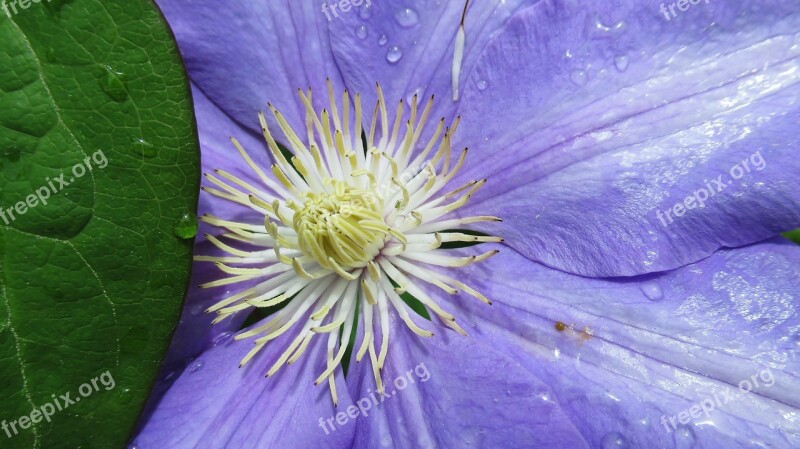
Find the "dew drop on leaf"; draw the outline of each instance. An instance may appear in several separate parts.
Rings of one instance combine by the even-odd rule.
[[[103,70],[99,80],[102,90],[112,99],[117,102],[124,102],[128,97],[128,93],[124,74],[113,69],[109,66],[103,65]]]
[[[181,216],[178,222],[174,227],[174,232],[176,236],[182,239],[190,239],[195,237],[197,233],[198,229],[198,225],[196,217],[192,214],[186,213]]]

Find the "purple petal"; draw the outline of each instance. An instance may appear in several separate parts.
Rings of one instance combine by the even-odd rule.
[[[325,81],[328,76],[335,86],[342,86],[330,49],[328,38],[327,21],[315,3],[291,1],[232,2],[223,5],[216,1],[160,0],[159,4],[173,29],[192,81],[216,104],[236,121],[249,129],[260,132],[256,113],[270,102],[282,112],[295,130],[304,130],[304,112],[298,98],[297,89],[314,88],[316,105],[322,105],[327,98]],[[267,114],[270,125],[277,129],[277,123]]]
[[[433,2],[424,0],[375,0],[349,12],[327,13],[331,18],[331,44],[344,80],[351,91],[361,93],[366,105],[373,105],[376,100],[374,85],[376,81],[381,83],[388,103],[392,105],[402,99],[409,101],[412,95],[417,94],[423,99],[434,94],[437,98],[431,117],[435,121],[442,117],[451,119],[458,103],[452,100],[452,65],[455,40],[464,7],[464,1]],[[492,33],[498,30],[511,15],[525,5],[537,2],[531,0],[509,0],[504,2],[474,1],[470,4],[465,20],[466,40],[462,65],[461,90],[467,81],[467,76],[476,62],[480,52],[490,39]]]
[[[460,449],[469,447],[523,449],[544,447],[577,449],[589,447],[574,427],[558,404],[541,400],[541,395],[549,389],[535,374],[525,369],[513,356],[477,338],[464,337],[443,330],[431,338],[421,338],[411,333],[401,321],[394,319],[390,327],[390,351],[382,374],[388,396],[382,398],[374,392],[375,384],[368,359],[352,366],[348,381],[358,409],[358,420],[356,424],[355,449],[370,449],[382,447]]]
[[[343,429],[326,436],[319,424],[320,418],[326,418],[336,413],[326,385],[314,386],[314,378],[324,370],[324,341],[318,338],[313,341],[304,355],[296,364],[283,368],[273,377],[265,379],[264,374],[275,361],[288,343],[286,336],[269,343],[245,368],[238,368],[240,360],[252,347],[252,341],[235,341],[209,350],[188,367],[165,396],[135,442],[138,449],[217,449],[226,447],[242,449],[276,447],[283,447],[290,442],[293,447],[316,447],[342,449],[350,447],[354,429]],[[343,379],[339,376],[337,386],[340,400],[339,409],[351,404]]]
[[[263,169],[271,165],[263,138],[236,123],[204,94],[194,83],[192,90],[200,144],[202,170],[204,174],[203,186],[218,189],[220,188],[209,181],[206,175],[219,176],[214,173],[215,170],[223,170],[253,185],[268,191],[256,174],[239,154],[230,138],[235,137],[258,166]],[[264,217],[249,208],[202,192],[199,198],[198,215],[209,214],[226,220],[247,223],[261,223]],[[219,229],[202,223],[197,241],[205,241],[204,232],[219,233]],[[257,116],[253,118],[257,123]]]
[[[800,4],[795,1],[741,2],[701,2],[667,22],[657,0],[637,1],[578,2],[545,1],[514,16],[488,46],[470,76],[459,111],[464,119],[458,135],[472,150],[459,181],[489,177],[489,187],[475,196],[463,214],[494,214],[506,219],[497,231],[516,249],[531,259],[574,273],[595,276],[632,275],[675,268],[704,258],[721,247],[735,247],[767,238],[800,225],[800,161],[795,154],[800,147],[796,126],[800,117]],[[721,175],[722,189],[714,182]]]
[[[489,308],[466,296],[455,298],[459,318],[475,324],[471,338],[483,341],[517,361],[549,386],[552,400],[566,411],[591,447],[614,444],[607,447],[792,448],[800,444],[800,320],[797,297],[800,286],[800,247],[782,240],[719,252],[700,262],[672,272],[623,280],[591,279],[564,273],[532,262],[512,251],[502,251],[498,256],[466,269],[465,279],[496,302]],[[752,394],[738,390],[742,382],[750,382]]]

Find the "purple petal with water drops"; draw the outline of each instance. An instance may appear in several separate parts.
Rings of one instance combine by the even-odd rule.
[[[800,247],[781,239],[719,252],[702,261],[670,272],[624,279],[590,279],[547,268],[507,249],[489,260],[467,268],[464,278],[495,302],[490,308],[463,294],[450,300],[473,340],[485,342],[497,351],[508,355],[548,385],[550,398],[564,410],[591,447],[736,448],[794,448],[800,443],[800,305],[796,294],[800,289]]]
[[[377,395],[368,360],[352,364],[348,382],[359,416],[357,423],[349,423],[356,431],[353,449],[393,448],[437,448],[441,449],[490,448],[526,449],[544,447],[550,448],[579,449],[589,447],[560,406],[552,401],[541,399],[549,388],[536,374],[524,368],[514,354],[505,352],[483,339],[466,337],[439,328],[433,337],[423,339],[409,331],[403,322],[393,318],[390,325],[390,353],[382,373],[386,396]]]
[[[776,0],[765,2],[701,2],[667,21],[657,0],[591,2],[545,1],[514,16],[487,46],[470,75],[459,110],[464,119],[456,138],[471,150],[466,167],[455,182],[488,177],[487,188],[477,193],[462,214],[496,214],[506,221],[496,230],[517,250],[532,259],[563,270],[591,276],[633,275],[670,269],[702,259],[721,247],[734,247],[759,241],[800,225],[800,160],[795,155],[800,146],[796,125],[800,117],[800,2]]]
[[[434,121],[442,117],[452,121],[457,104],[452,95],[452,71],[456,37],[465,5],[463,1],[434,2],[423,0],[404,1],[396,0],[376,0],[371,2],[363,2],[360,7],[331,16],[331,45],[346,85],[352,91],[361,93],[370,112],[376,100],[374,87],[376,81],[381,83],[387,100],[392,104],[401,99],[409,101],[415,93],[424,99],[434,94],[437,98],[431,116]],[[502,27],[511,15],[525,6],[538,2],[533,0],[509,0],[504,2],[488,1],[471,1],[465,19],[465,43],[459,85],[465,83],[483,48],[490,40],[492,34]]]
[[[342,83],[330,50],[328,34],[328,22],[316,2],[281,1],[229,2],[224,4],[214,1],[162,0],[158,2],[176,37],[191,79],[218,107],[243,126],[260,133],[257,116],[258,110],[266,110],[268,101],[280,110],[295,130],[304,130],[304,109],[298,100],[297,89],[313,88],[315,104],[321,109],[327,99],[325,80],[329,77],[340,93]],[[277,122],[268,114],[269,125],[277,128]]]
[[[326,419],[352,403],[340,374],[337,380],[340,401],[338,409],[334,408],[326,385],[314,386],[314,378],[324,370],[324,341],[319,338],[314,340],[303,357],[295,364],[282,369],[272,377],[265,379],[264,374],[280,355],[291,336],[287,335],[271,342],[244,368],[238,368],[240,361],[252,347],[253,341],[246,340],[229,342],[209,350],[188,367],[160,402],[151,418],[135,440],[136,449],[217,449],[225,447],[247,449],[290,446],[300,448],[313,447],[343,449],[350,447],[353,435],[353,428],[345,428],[327,435],[320,426],[320,418]]]

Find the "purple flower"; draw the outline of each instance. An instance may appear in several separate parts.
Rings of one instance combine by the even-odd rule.
[[[162,7],[176,35],[191,76],[207,182],[200,206],[209,238],[199,239],[192,293],[165,366],[183,371],[159,401],[135,441],[138,449],[315,447],[338,448],[792,448],[800,446],[800,319],[796,307],[800,281],[800,249],[777,235],[800,225],[800,136],[800,5],[794,0],[751,2],[682,0],[669,4],[651,0],[470,2],[435,1],[239,2],[161,0]],[[269,308],[271,315],[239,332],[252,308]],[[411,293],[428,311],[430,322],[412,310],[400,294]],[[352,334],[352,355],[346,379],[341,365]]]

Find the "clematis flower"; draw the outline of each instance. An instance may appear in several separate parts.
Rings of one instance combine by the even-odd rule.
[[[800,114],[800,5],[795,1],[731,2],[583,1],[571,0],[452,2],[375,0],[350,8],[304,2],[231,2],[162,0],[160,4],[176,35],[192,81],[206,183],[200,206],[207,236],[198,240],[194,286],[166,364],[168,374],[134,443],[139,449],[315,447],[338,448],[791,448],[800,446],[800,315],[800,248],[778,235],[800,225],[800,197],[797,125]],[[254,324],[248,318],[254,309],[266,310]]]

